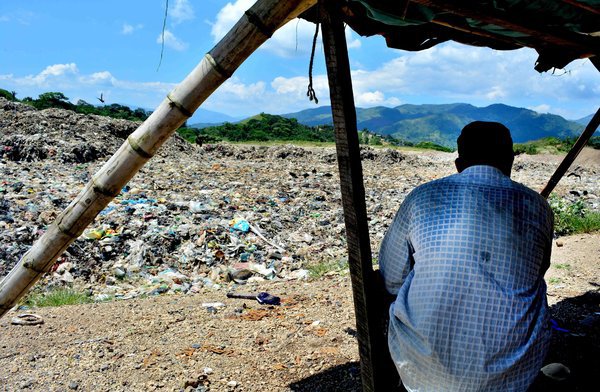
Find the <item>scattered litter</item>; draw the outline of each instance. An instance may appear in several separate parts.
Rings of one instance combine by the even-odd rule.
[[[36,325],[43,324],[44,322],[43,318],[41,316],[34,314],[20,314],[19,316],[13,317],[11,323],[15,325]]]
[[[246,294],[234,293],[230,292],[226,294],[228,298],[252,299],[257,300],[258,304],[275,305],[280,305],[280,298],[272,295],[266,292],[262,292],[255,294]]]
[[[335,149],[330,147],[260,146],[218,144],[192,145],[175,134],[103,210],[94,221],[60,258],[60,265],[70,266],[47,275],[48,283],[92,287],[95,300],[175,293],[197,293],[207,290],[232,289],[234,284],[309,278],[311,267],[329,260],[341,260],[346,257],[347,249]],[[0,277],[4,277],[32,245],[139,124],[100,116],[88,116],[58,109],[39,110],[0,98],[0,231]],[[453,173],[453,156],[419,154],[386,148],[361,148],[364,156],[365,193],[372,250],[376,250],[402,199],[416,186],[431,179]],[[575,186],[581,196],[566,192],[568,200],[584,199],[594,211],[600,210],[600,184],[597,180],[597,172],[582,166],[577,172],[580,178],[567,177],[560,181],[563,187]],[[550,176],[557,165],[523,161],[518,156],[514,179],[538,189]]]
[[[556,320],[552,319],[550,319],[550,321],[552,329],[553,329],[560,332],[570,333],[570,331],[559,326]]]
[[[243,219],[238,219],[232,220],[231,225],[233,230],[237,230],[246,233],[250,230],[250,225],[248,221]]]
[[[202,306],[205,307],[210,307],[217,308],[226,306],[224,303],[220,302],[211,302],[209,303],[202,303]]]
[[[566,366],[560,363],[551,363],[541,368],[541,372],[548,377],[556,381],[563,381],[569,378],[570,374],[571,374],[570,369]]]

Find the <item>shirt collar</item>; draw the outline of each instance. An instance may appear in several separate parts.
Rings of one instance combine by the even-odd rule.
[[[467,177],[479,178],[483,179],[502,180],[510,179],[502,171],[495,167],[486,165],[475,165],[467,168],[462,171],[459,175]]]

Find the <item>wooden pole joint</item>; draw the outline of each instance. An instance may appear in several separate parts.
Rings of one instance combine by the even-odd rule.
[[[207,53],[205,57],[215,71],[225,79],[229,79],[232,75],[233,73],[227,70],[219,64],[216,61],[211,54]]]
[[[61,222],[57,221],[56,226],[60,232],[64,234],[73,239],[77,238],[80,235],[77,233],[75,233],[71,231],[63,225],[62,226]]]
[[[153,157],[153,154],[151,154],[145,151],[135,139],[131,136],[130,135],[127,139],[129,145],[132,151],[134,152],[141,157],[145,159],[149,159]]]
[[[112,191],[108,188],[104,187],[100,185],[96,182],[96,178],[91,178],[92,186],[94,192],[104,196],[110,197],[111,199],[119,195],[121,190],[119,189],[116,191]]]
[[[255,26],[266,38],[270,38],[273,34],[274,30],[268,28],[263,22],[258,15],[251,10],[247,10],[245,13],[246,18],[247,18],[249,23]]]
[[[41,268],[43,269],[37,268],[36,269],[34,262],[30,261],[24,261],[23,264],[23,268],[33,271],[38,274],[43,274],[47,272],[47,268]]]
[[[192,117],[193,113],[189,110],[182,104],[174,99],[171,95],[172,94],[167,94],[167,98],[170,102],[169,104],[171,108],[175,107],[176,108],[186,117],[188,118]]]

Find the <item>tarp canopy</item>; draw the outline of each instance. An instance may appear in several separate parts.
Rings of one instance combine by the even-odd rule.
[[[589,58],[600,70],[600,0],[476,0],[472,1],[432,0],[348,0],[344,8],[345,20],[353,30],[364,36],[383,35],[389,47],[412,51],[423,50],[449,40],[476,46],[485,46],[500,50],[517,49],[523,47],[533,48],[540,54],[534,69],[543,72],[555,68],[563,68],[574,59]]]

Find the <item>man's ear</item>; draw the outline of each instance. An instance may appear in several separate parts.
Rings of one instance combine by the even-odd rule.
[[[465,168],[465,164],[464,159],[460,158],[462,157],[457,157],[455,160],[455,166],[458,172],[461,173]]]

